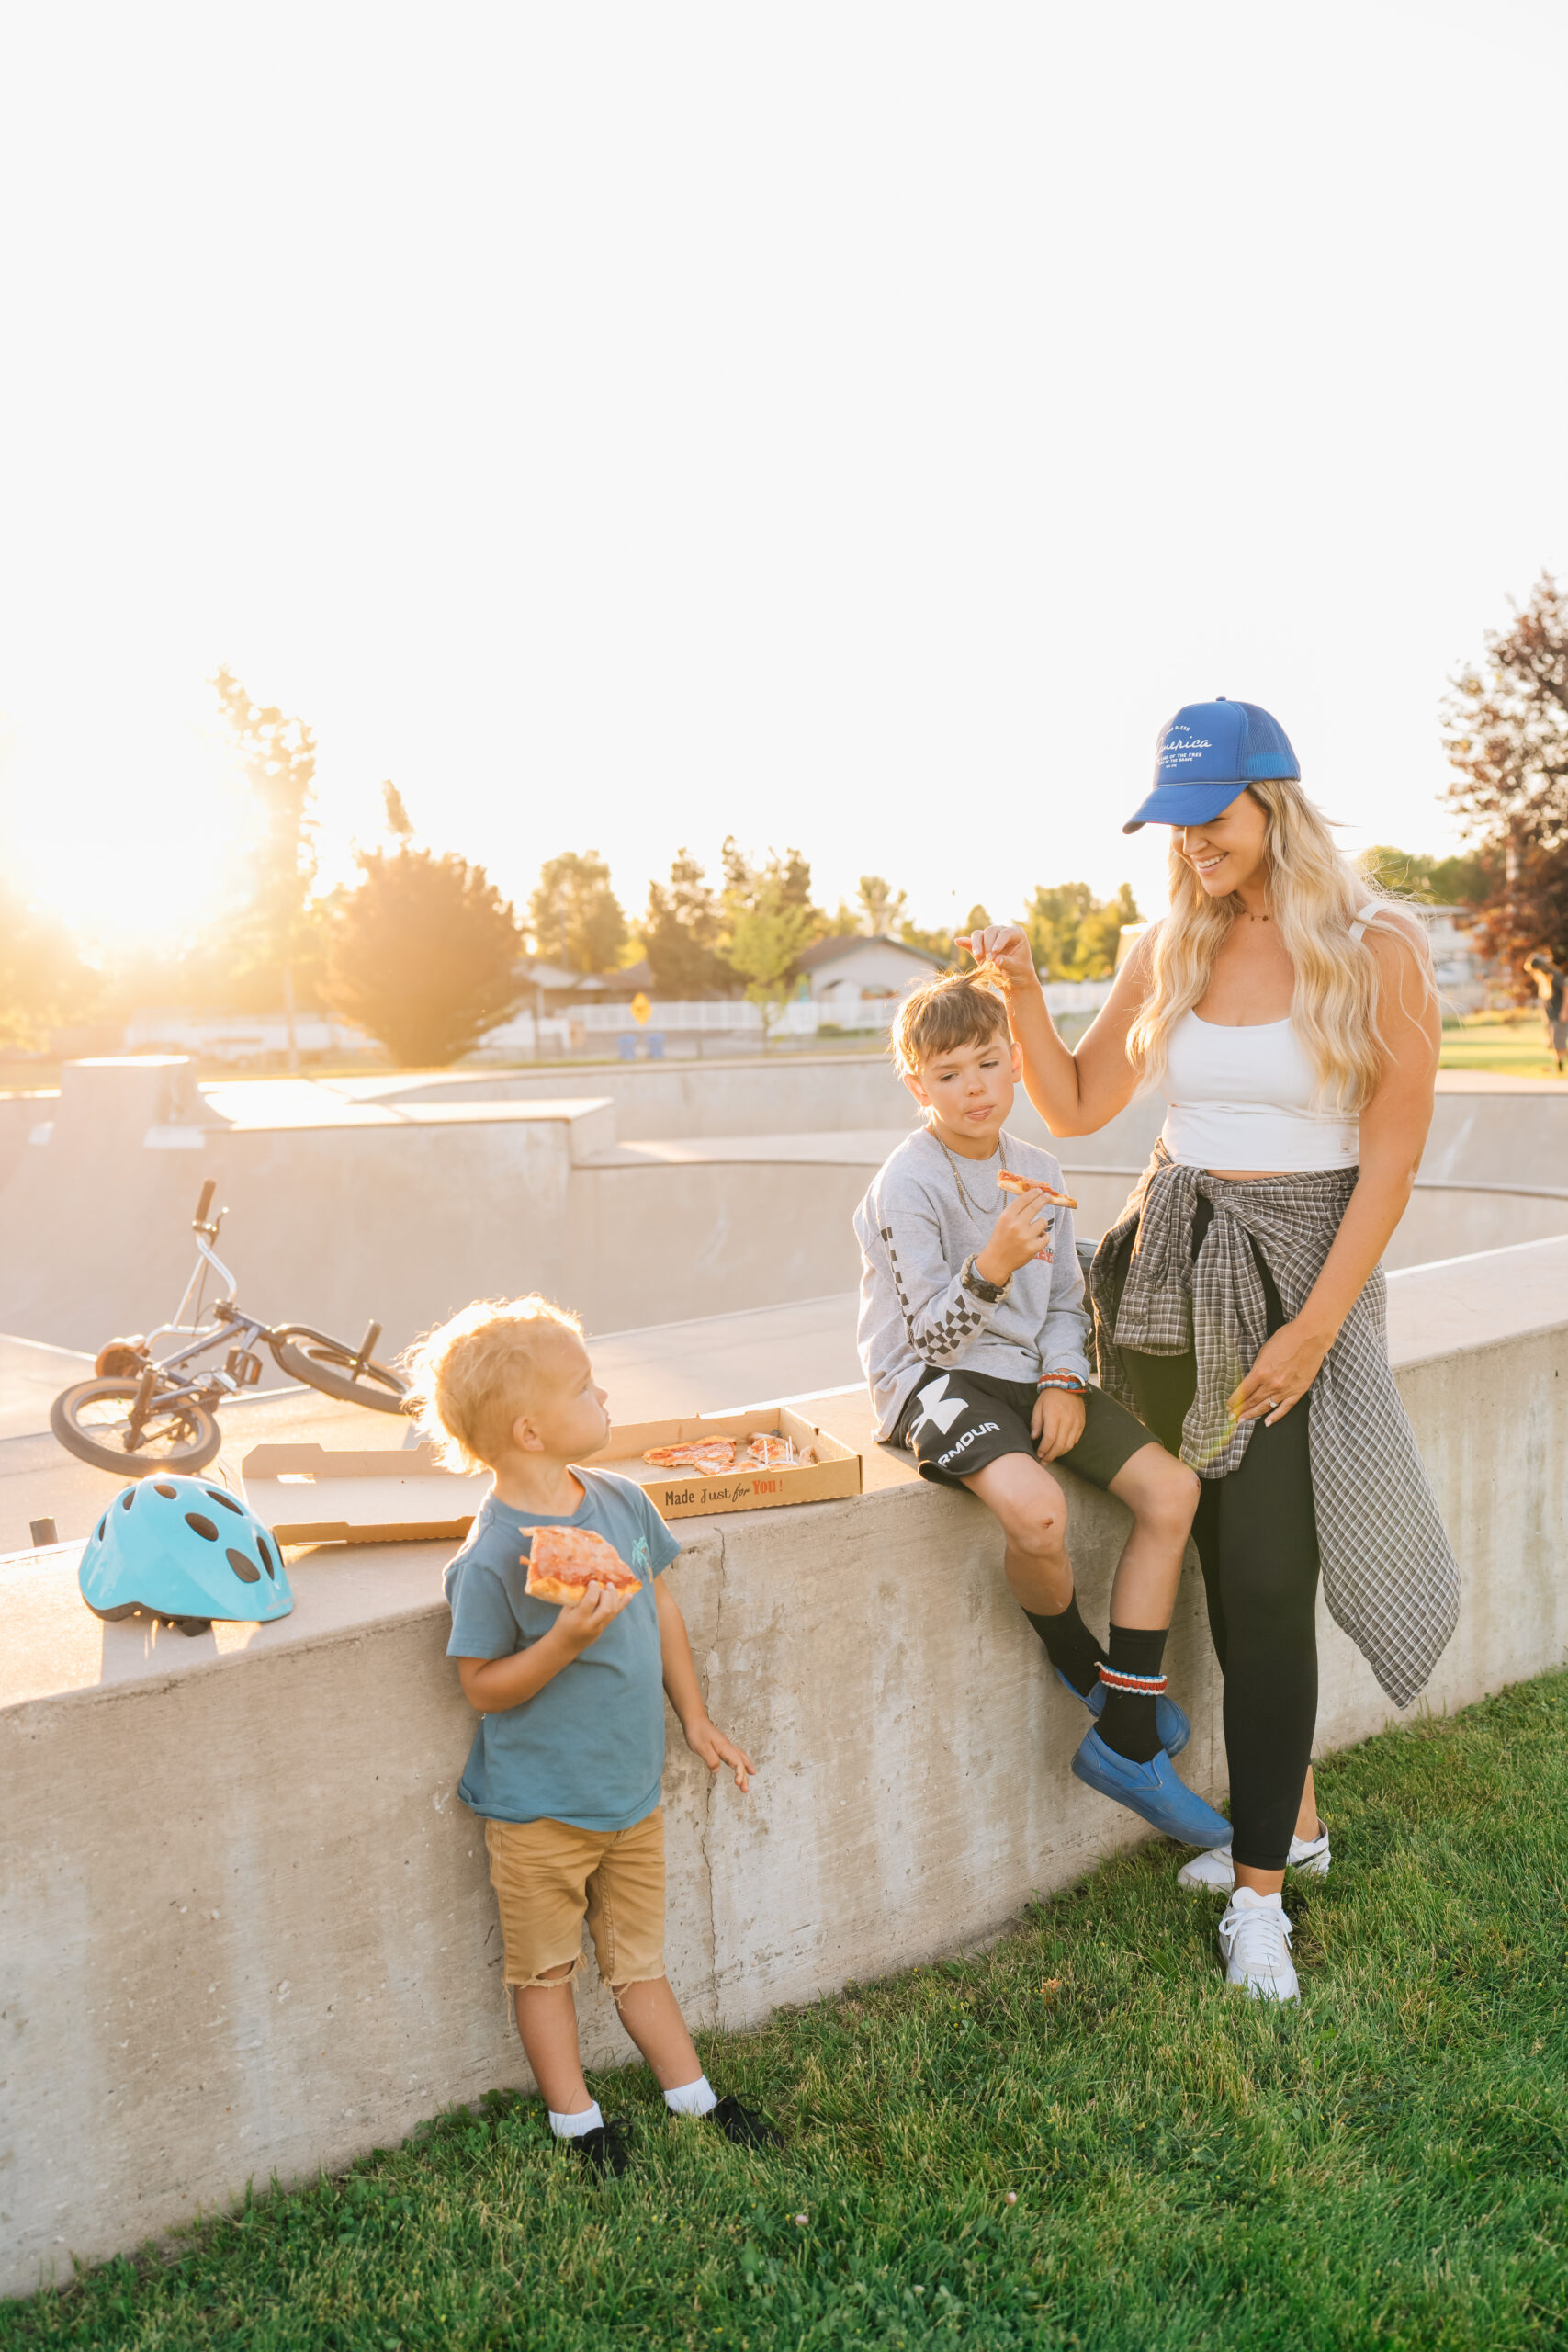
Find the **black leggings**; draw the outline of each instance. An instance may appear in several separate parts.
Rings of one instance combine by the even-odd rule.
[[[1274,1871],[1285,1866],[1311,1755],[1317,1704],[1315,1602],[1319,1565],[1309,1447],[1310,1391],[1275,1428],[1256,1422],[1240,1466],[1221,1479],[1203,1478],[1193,1531],[1204,1579],[1212,1635],[1224,1679],[1224,1726],[1230,1778],[1234,1858],[1247,1867]],[[1140,1418],[1172,1453],[1179,1453],[1182,1425],[1196,1389],[1196,1357],[1145,1354],[1128,1351],[1122,1355]],[[1286,1320],[1272,1278],[1259,1257],[1270,1334]],[[1201,1202],[1194,1233],[1194,1255],[1209,1220]]]

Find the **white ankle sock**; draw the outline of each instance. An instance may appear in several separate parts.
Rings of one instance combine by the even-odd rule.
[[[663,2095],[668,2108],[673,2113],[700,2117],[710,2112],[717,2105],[717,2098],[705,2074],[687,2085],[666,2090]]]
[[[548,2110],[551,2131],[556,2137],[576,2138],[602,2126],[604,2119],[598,2102],[593,2102],[585,2111],[570,2114],[560,2114]]]

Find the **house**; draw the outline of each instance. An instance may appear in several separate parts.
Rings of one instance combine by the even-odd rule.
[[[899,997],[947,968],[942,958],[890,938],[847,935],[824,938],[805,950],[798,959],[798,967],[807,979],[810,999],[829,1008],[865,997]]]

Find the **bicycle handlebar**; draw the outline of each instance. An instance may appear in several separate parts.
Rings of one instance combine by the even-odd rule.
[[[215,1181],[209,1179],[203,1185],[193,1223],[197,1229],[206,1224],[217,1187]]]

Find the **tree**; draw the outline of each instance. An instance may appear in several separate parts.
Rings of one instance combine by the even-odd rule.
[[[1358,861],[1371,880],[1387,891],[1425,903],[1442,906],[1476,906],[1488,895],[1495,880],[1495,865],[1485,854],[1437,859],[1426,854],[1405,852],[1389,844],[1377,844],[1361,853]]]
[[[942,927],[930,930],[921,928],[907,918],[899,922],[897,935],[904,944],[919,949],[950,966],[955,963],[954,937],[951,930]],[[960,962],[967,961],[972,965],[973,959],[956,958]]]
[[[565,853],[545,863],[530,900],[528,927],[539,954],[568,970],[585,976],[616,969],[628,937],[625,916],[612,888],[608,865],[595,850],[585,854]]]
[[[672,861],[668,888],[650,882],[643,933],[648,959],[660,992],[682,1001],[728,992],[734,978],[719,951],[725,930],[724,912],[716,894],[708,884],[703,868],[683,847]]]
[[[1122,884],[1114,899],[1099,901],[1087,883],[1069,883],[1053,888],[1036,887],[1021,920],[1037,967],[1048,978],[1072,980],[1107,977],[1113,975],[1122,925],[1141,920],[1130,885]]]
[[[336,896],[332,911],[323,995],[331,1009],[377,1038],[400,1067],[446,1066],[460,1057],[513,1010],[522,994],[517,967],[524,943],[515,914],[479,865],[411,846],[412,828],[400,796],[387,786],[387,813],[396,849],[358,852],[359,885]]]
[[[904,917],[908,893],[902,889],[895,894],[889,883],[880,876],[863,875],[859,879],[857,893],[860,929],[864,935],[872,937],[893,937]]]
[[[1491,885],[1481,905],[1480,931],[1484,946],[1508,967],[1521,1001],[1533,993],[1519,967],[1526,954],[1543,947],[1560,958],[1568,955],[1568,601],[1555,581],[1544,572],[1509,628],[1486,635],[1483,662],[1454,678],[1444,709],[1445,748],[1453,772],[1446,795],[1491,870]]]
[[[761,865],[752,864],[730,836],[723,844],[724,899],[728,934],[720,953],[745,984],[746,996],[762,1009],[765,1046],[770,1044],[779,1014],[796,980],[800,954],[821,933],[822,918],[810,900],[810,867],[797,851],[789,850],[782,859],[772,851]]]
[[[989,927],[991,921],[990,915],[983,904],[977,903],[972,906],[955,935],[955,944],[958,937],[970,937],[976,933]],[[976,969],[976,960],[968,948],[958,950],[957,970],[967,973]]]
[[[211,682],[256,808],[261,835],[253,910],[261,957],[280,989],[287,1020],[289,1069],[299,1068],[295,1026],[297,963],[305,945],[308,906],[316,872],[313,807],[316,751],[312,730],[300,719],[286,718],[279,707],[254,706],[243,685],[222,666]]]
[[[83,1019],[91,1012],[99,986],[97,977],[82,962],[62,922],[31,907],[20,894],[0,882],[0,1042],[29,1051],[46,1045],[50,1029]]]

